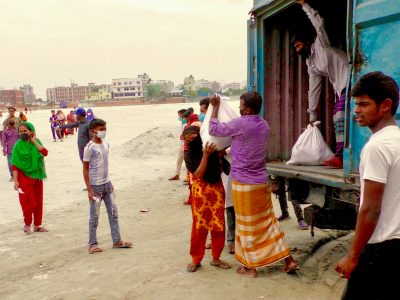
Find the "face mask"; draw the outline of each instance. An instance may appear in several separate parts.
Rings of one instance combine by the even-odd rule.
[[[23,133],[19,134],[20,139],[24,141],[27,141],[29,138],[30,137],[28,133]]]
[[[181,120],[183,125],[187,124],[187,123],[186,119],[183,119]]]
[[[199,116],[199,120],[202,124],[203,123],[205,118],[205,114],[204,113],[200,113]]]
[[[103,131],[97,131],[96,136],[100,139],[105,139],[106,135],[106,131],[105,130]]]

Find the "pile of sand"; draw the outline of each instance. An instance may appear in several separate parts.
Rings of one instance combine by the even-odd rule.
[[[156,127],[151,129],[128,141],[117,148],[115,152],[119,154],[125,158],[136,158],[138,157],[143,158],[158,157],[162,158],[166,156],[175,156],[179,145],[179,138],[170,130],[164,128]]]

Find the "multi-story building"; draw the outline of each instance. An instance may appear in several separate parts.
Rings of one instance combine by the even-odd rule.
[[[143,83],[141,79],[139,78],[120,78],[118,79],[112,79],[112,86],[111,90],[113,99],[117,99],[121,100],[123,99],[140,98],[144,97]]]
[[[32,103],[36,101],[36,98],[34,93],[33,88],[31,85],[25,84],[19,89],[23,92],[24,98],[24,102],[27,103]]]
[[[185,77],[184,82],[184,86],[185,90],[190,91],[195,91],[196,89],[196,84],[195,79],[193,75],[188,76],[190,77]]]
[[[8,105],[18,107],[24,106],[24,95],[22,91],[14,89],[15,90],[0,90],[0,102],[4,103],[4,105]]]
[[[168,93],[173,90],[174,90],[174,83],[172,81],[164,80],[152,80],[150,79],[149,85],[157,85],[161,87],[161,91],[167,94]]]
[[[99,101],[108,100],[112,99],[111,88],[110,86],[106,85],[102,86],[104,87],[95,88],[94,87],[90,93],[85,95],[85,101]]]
[[[195,89],[197,90],[202,88],[206,88],[211,89],[212,87],[212,83],[209,81],[204,79],[200,79],[200,80],[195,81]]]
[[[142,83],[144,87],[145,86],[149,84],[151,80],[150,76],[146,73],[142,73],[144,74],[139,74],[138,77],[141,81],[142,79]]]
[[[230,90],[228,89],[235,90],[240,90],[242,87],[243,86],[239,83],[233,82],[235,83],[230,83],[225,85],[224,88],[224,90]]]
[[[78,84],[72,83],[70,87],[61,86],[53,88],[48,88],[46,91],[48,101],[58,103],[56,104],[63,103],[71,103],[76,104],[80,101],[83,101],[87,95],[93,92],[97,92],[101,89],[110,92],[111,90],[110,86],[105,84],[97,85],[94,83],[90,83],[86,86],[79,86]]]
[[[214,92],[218,92],[222,90],[222,87],[220,83],[216,81],[212,81],[214,82],[211,82],[211,90]]]

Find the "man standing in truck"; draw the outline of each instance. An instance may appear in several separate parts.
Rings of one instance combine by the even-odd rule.
[[[374,72],[362,76],[354,86],[351,93],[355,100],[355,106],[356,121],[362,127],[367,127],[372,131],[372,135],[362,150],[360,165],[361,196],[356,228],[353,240],[347,255],[336,265],[336,270],[342,278],[348,278],[347,287],[342,298],[346,300],[355,299],[396,299],[398,294],[398,278],[395,274],[400,268],[400,189],[399,181],[400,175],[400,130],[396,123],[395,117],[399,101],[399,89],[397,83],[391,78],[380,72]]]
[[[295,48],[298,54],[305,58],[308,69],[309,79],[309,89],[308,94],[309,106],[308,111],[310,124],[317,120],[317,115],[316,111],[320,99],[322,87],[323,78],[328,77],[335,90],[336,100],[333,115],[333,121],[335,129],[336,143],[336,149],[335,156],[323,163],[326,166],[337,168],[343,168],[344,129],[345,107],[345,94],[349,69],[346,53],[341,50],[332,47],[324,25],[324,21],[317,11],[312,8],[307,2],[307,0],[298,0],[297,3],[301,4],[303,10],[307,15],[315,29],[318,37],[314,38],[306,32],[300,32],[295,35],[293,42]]]

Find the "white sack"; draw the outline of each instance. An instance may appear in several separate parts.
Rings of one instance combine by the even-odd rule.
[[[321,123],[317,121],[314,124],[314,126],[308,125],[307,129],[301,134],[297,141],[292,150],[292,155],[290,160],[285,164],[290,165],[321,165],[323,161],[333,158],[334,154],[324,140],[322,134],[316,126]]]
[[[204,146],[207,142],[216,144],[217,150],[222,150],[230,146],[232,141],[232,137],[215,137],[209,135],[209,124],[213,110],[213,106],[210,104],[201,127],[200,134]],[[218,114],[218,120],[223,123],[225,123],[237,118],[239,118],[239,116],[228,104],[222,96],[220,103],[220,106]]]

